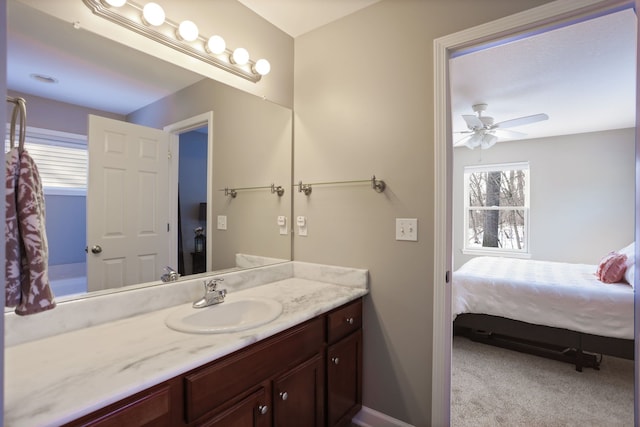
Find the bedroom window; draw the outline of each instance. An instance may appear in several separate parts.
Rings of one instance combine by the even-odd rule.
[[[527,162],[516,163],[465,167],[464,172],[465,198],[465,211],[464,220],[465,237],[464,252],[468,253],[512,255],[521,254],[528,254],[529,214],[529,166]]]
[[[87,141],[87,136],[27,126],[25,138],[25,148],[34,160],[38,168],[45,195],[64,195],[85,196],[87,187],[88,160]],[[5,136],[5,152],[9,151],[9,125],[7,125]]]

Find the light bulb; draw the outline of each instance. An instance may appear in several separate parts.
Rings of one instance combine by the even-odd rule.
[[[487,149],[491,147],[496,143],[498,138],[494,135],[490,134],[487,134],[483,137],[482,142],[482,147],[483,149]]]
[[[473,149],[477,147],[481,144],[482,139],[482,135],[477,133],[474,133],[469,139],[466,144],[470,149]]]
[[[249,59],[249,54],[247,50],[243,48],[237,48],[233,51],[232,58],[232,62],[239,65],[244,65],[248,63]]]
[[[214,54],[220,54],[224,52],[226,48],[226,44],[224,40],[221,36],[215,35],[208,39],[206,46],[207,51]]]
[[[143,20],[147,25],[158,26],[162,25],[165,20],[165,13],[162,7],[156,3],[151,2],[146,4],[143,8]]]
[[[103,3],[109,6],[114,7],[120,7],[126,4],[126,0],[103,0]]]
[[[255,64],[254,68],[255,72],[263,76],[266,75],[270,72],[270,64],[268,60],[264,59],[259,59]]]
[[[178,33],[177,33],[179,38],[190,42],[195,41],[198,37],[198,29],[197,25],[193,22],[188,20],[184,20],[179,24]]]

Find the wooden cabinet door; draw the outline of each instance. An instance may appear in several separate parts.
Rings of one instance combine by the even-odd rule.
[[[348,421],[360,410],[362,401],[362,334],[361,329],[329,347],[327,353],[327,408],[328,426],[349,425]]]
[[[165,384],[137,394],[70,423],[66,426],[116,427],[124,426],[141,427],[170,427],[175,424],[173,419],[176,410],[175,406],[181,403],[172,402],[172,391],[170,383]]]
[[[274,380],[273,385],[273,419],[275,427],[285,427],[289,426],[296,427],[302,426],[309,427],[320,427],[324,425],[324,370],[321,356],[317,355]]]
[[[269,408],[268,395],[264,388],[260,388],[226,410],[207,421],[199,424],[199,426],[214,427],[271,427],[271,409]]]

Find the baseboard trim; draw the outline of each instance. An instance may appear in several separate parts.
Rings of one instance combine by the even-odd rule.
[[[375,410],[363,406],[361,410],[356,415],[352,420],[352,424],[361,427],[414,427],[412,425],[391,417]]]

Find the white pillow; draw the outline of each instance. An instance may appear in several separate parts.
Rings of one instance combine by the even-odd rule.
[[[618,253],[627,255],[626,267],[627,266],[624,276],[625,280],[634,288],[634,278],[635,272],[634,274],[635,252],[635,242],[630,243],[630,244],[618,251]]]
[[[635,268],[635,264],[630,264],[632,265],[628,266],[625,272],[624,277],[627,282],[633,287],[634,287],[634,278],[635,274],[634,272]]]
[[[634,264],[635,260],[635,242],[632,242],[632,243],[628,245],[622,249],[618,251],[618,253],[623,254],[627,256],[627,263],[626,261],[627,267]]]

